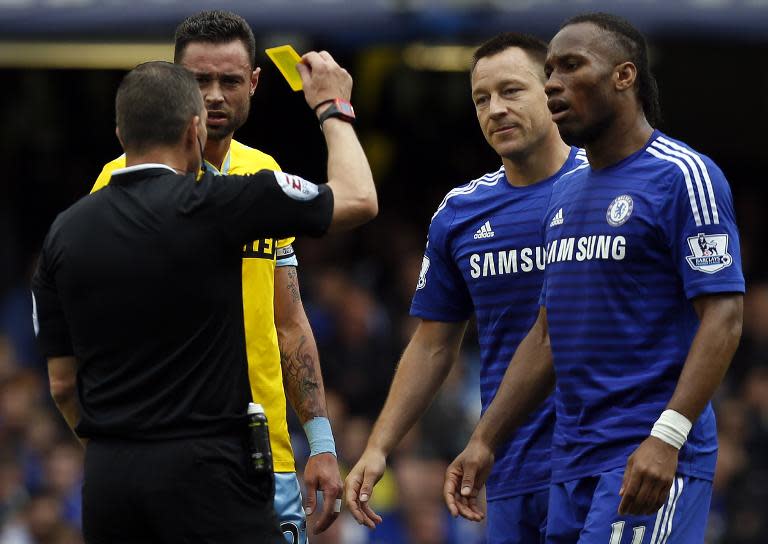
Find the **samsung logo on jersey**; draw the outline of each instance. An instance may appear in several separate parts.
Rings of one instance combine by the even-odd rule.
[[[546,253],[542,247],[524,248],[519,251],[515,249],[504,251],[471,254],[469,260],[471,278],[475,278],[517,273],[522,272],[530,272],[536,269],[543,271],[546,265]]]
[[[577,238],[572,237],[551,241],[547,248],[547,263],[562,262],[575,260],[579,261],[604,259],[622,260],[626,257],[626,239],[622,236],[600,235],[594,235]]]
[[[547,264],[556,262],[596,260],[601,259],[623,260],[626,256],[626,240],[624,236],[594,235],[577,238],[573,237],[551,241],[546,250],[541,247],[502,251],[471,254],[469,261],[471,278],[485,277],[538,270],[543,271]]]

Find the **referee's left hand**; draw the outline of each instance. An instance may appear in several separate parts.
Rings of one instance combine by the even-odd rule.
[[[315,522],[312,529],[313,534],[323,533],[336,519],[340,512],[335,509],[337,499],[341,499],[343,492],[343,486],[336,457],[330,453],[320,453],[309,458],[304,471],[304,480],[307,492],[304,505],[307,516],[312,516],[315,512],[317,504],[317,491],[321,491],[323,495],[323,507],[319,517]]]

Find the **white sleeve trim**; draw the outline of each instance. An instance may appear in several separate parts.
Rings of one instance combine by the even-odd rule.
[[[36,303],[36,299],[32,291],[32,318],[35,336],[39,336],[39,324],[37,307]]]

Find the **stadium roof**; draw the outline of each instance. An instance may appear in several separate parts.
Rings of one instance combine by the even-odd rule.
[[[199,10],[215,8],[230,9],[246,17],[258,34],[304,34],[329,41],[354,44],[421,39],[486,35],[509,29],[521,29],[547,37],[570,15],[592,11],[610,11],[627,17],[644,31],[655,34],[676,33],[698,34],[728,38],[740,37],[765,40],[768,33],[768,0],[579,0],[423,0],[240,0],[215,2],[199,0],[0,0],[0,34],[5,39],[44,40],[61,39],[165,39],[182,18]]]

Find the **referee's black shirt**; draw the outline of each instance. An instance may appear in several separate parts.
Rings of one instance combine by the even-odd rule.
[[[196,182],[192,175],[179,175],[163,165],[141,165],[116,172],[108,186],[86,197],[58,216],[45,240],[33,282],[38,339],[45,357],[74,355],[79,364],[77,380],[81,419],[75,431],[83,438],[108,437],[145,440],[202,436],[237,431],[250,399],[242,310],[241,265],[243,245],[255,239],[300,234],[321,235],[330,225],[333,206],[332,191],[293,176],[266,170],[252,176],[204,176]]]

